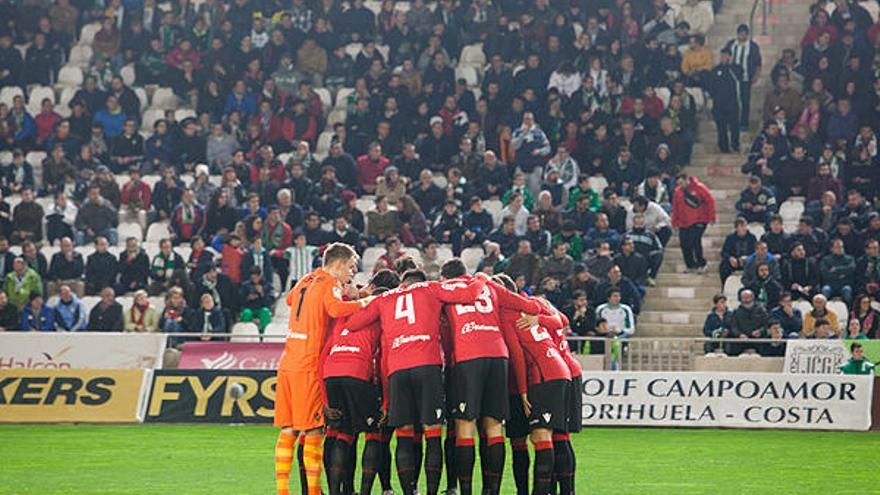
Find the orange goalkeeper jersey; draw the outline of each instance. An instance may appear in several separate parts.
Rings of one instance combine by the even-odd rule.
[[[329,332],[332,319],[349,316],[361,308],[357,301],[342,301],[342,290],[335,278],[321,268],[302,278],[286,296],[286,302],[291,309],[288,332],[283,355],[278,370],[291,371],[317,371],[321,352],[327,332]]]

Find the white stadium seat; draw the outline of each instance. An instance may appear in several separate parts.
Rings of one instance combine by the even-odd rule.
[[[325,113],[329,111],[329,109],[333,107],[331,95],[329,91],[325,88],[314,88],[313,90],[319,97],[323,105]]]
[[[134,237],[139,240],[143,240],[143,230],[140,224],[135,222],[125,222],[119,224],[118,231],[119,245],[124,245],[127,238]]]
[[[357,198],[355,204],[357,209],[362,212],[365,213],[374,209],[375,209],[375,196],[369,195],[365,195]]]
[[[93,54],[92,46],[88,45],[84,45],[77,45],[71,48],[70,56],[68,62],[71,65],[77,66],[84,69],[89,68]]]
[[[827,303],[828,309],[835,313],[837,317],[840,327],[840,332],[846,332],[846,324],[848,320],[849,312],[845,303],[841,301],[837,300],[832,300]]]
[[[664,108],[668,107],[671,94],[670,90],[665,87],[656,87],[655,92],[656,96],[662,101]]]
[[[335,124],[340,123],[344,124],[346,120],[347,116],[347,110],[343,107],[334,107],[329,113],[327,118],[326,129],[331,130]]]
[[[160,87],[153,92],[151,103],[151,107],[166,110],[171,110],[176,109],[179,103],[178,97],[173,92],[172,88]]]
[[[361,51],[363,47],[363,43],[350,43],[345,46],[345,51],[352,59],[356,59],[358,55]]]
[[[455,74],[456,80],[461,79],[465,79],[468,87],[474,87],[479,84],[479,80],[477,72],[475,68],[470,66],[460,66],[455,69]]]
[[[743,286],[740,274],[735,274],[731,275],[725,280],[723,293],[728,299],[728,305],[732,307],[739,305],[738,298],[739,291]]]
[[[59,86],[77,87],[81,86],[84,80],[83,71],[78,66],[66,65],[59,71],[57,82]]]
[[[146,234],[146,242],[152,242],[157,243],[161,240],[169,237],[170,233],[170,224],[166,221],[160,222],[152,223],[149,227]]]
[[[34,116],[40,112],[43,100],[48,99],[52,101],[53,105],[56,103],[55,92],[53,88],[46,86],[34,86],[30,91],[28,97],[28,109]]]
[[[474,43],[476,44],[467,45],[462,48],[459,60],[459,66],[471,66],[478,70],[485,66],[487,62],[482,43]]]
[[[329,150],[334,133],[330,131],[322,131],[318,138],[316,149],[314,154],[317,159],[322,160],[328,155]]]
[[[376,247],[370,247],[365,250],[362,257],[362,261],[363,271],[368,273],[372,273],[373,269],[376,264],[378,260],[385,252],[384,248]]]
[[[759,223],[754,222],[748,224],[748,231],[752,233],[758,240],[765,234],[765,229],[763,225]]]
[[[260,339],[259,334],[259,329],[257,325],[251,322],[240,322],[233,325],[230,333],[238,338],[232,338],[232,342],[259,342]]]
[[[469,272],[474,272],[479,264],[479,263],[484,255],[483,249],[479,247],[471,247],[463,250],[460,256],[465,265],[468,269]]]
[[[483,206],[485,210],[489,212],[492,216],[493,220],[493,225],[499,225],[501,222],[501,213],[504,206],[500,200],[491,199],[483,201]]]
[[[286,323],[282,321],[280,322],[273,321],[267,325],[264,331],[264,335],[269,336],[286,336],[288,332],[288,327]]]
[[[354,88],[347,87],[343,87],[338,90],[336,95],[335,104],[334,106],[338,108],[346,108],[348,96],[355,92]]]
[[[142,112],[147,109],[149,102],[148,96],[144,88],[139,86],[132,88],[140,103],[140,111]]]
[[[99,22],[95,22],[83,26],[80,33],[80,37],[79,44],[91,46],[94,40],[95,34],[101,29],[101,25]]]
[[[7,107],[11,107],[15,96],[20,96],[24,97],[24,92],[20,87],[16,86],[7,86],[0,89],[0,103],[7,105]]]
[[[152,132],[155,122],[164,118],[164,111],[160,109],[152,108],[148,108],[143,114],[142,118],[142,122],[141,129],[144,131]]]
[[[179,122],[185,119],[189,118],[193,118],[198,117],[194,109],[188,108],[183,108],[175,111],[175,120]]]
[[[134,64],[128,64],[120,69],[119,74],[123,81],[125,85],[130,86],[134,85],[136,78],[136,74]]]
[[[607,180],[602,176],[590,176],[590,185],[591,189],[601,195],[608,186]]]

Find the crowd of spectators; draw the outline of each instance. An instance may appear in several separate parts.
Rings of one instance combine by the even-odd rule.
[[[762,103],[763,128],[753,143],[741,173],[750,175],[748,187],[739,196],[735,231],[726,237],[721,252],[720,274],[722,286],[733,274],[740,278],[741,290],[717,296],[704,328],[705,335],[738,338],[851,338],[878,338],[876,307],[880,284],[880,215],[878,211],[878,174],[877,133],[880,128],[880,23],[865,9],[871,5],[842,1],[817,3],[811,7],[810,23],[797,50],[787,48],[767,76],[773,86]],[[733,312],[726,309],[727,297],[737,297],[739,305]],[[760,353],[779,353],[780,346],[758,347]],[[827,306],[830,301],[841,301],[836,312]]]
[[[276,291],[310,270],[320,247],[335,240],[350,243],[360,251],[385,247],[376,267],[392,265],[407,250],[417,249],[426,268],[437,265],[438,252],[482,249],[477,270],[510,272],[524,292],[542,292],[571,315],[575,333],[632,335],[646,285],[654,285],[672,229],[672,194],[680,168],[689,161],[696,134],[697,101],[686,88],[699,84],[700,71],[714,62],[702,45],[720,2],[581,2],[515,1],[365,2],[210,0],[199,2],[37,0],[0,5],[0,85],[24,89],[0,105],[0,151],[9,152],[0,189],[16,201],[0,203],[0,256],[9,305],[21,311],[21,325],[6,320],[1,328],[224,331],[241,318],[267,325]],[[33,88],[67,83],[62,76],[86,44],[92,56],[80,62],[85,77],[63,102]],[[168,234],[149,257],[139,236],[120,235],[123,222],[168,223]],[[143,87],[151,90],[153,102],[168,87],[176,106],[193,110],[188,116],[145,109]],[[75,301],[98,294],[103,298],[87,319]],[[113,294],[135,294],[132,308],[118,309]],[[149,306],[149,296],[166,296],[160,316]],[[61,248],[47,261],[38,247],[55,244]],[[47,153],[39,164],[30,159],[36,150]],[[60,294],[51,309],[42,299]],[[11,254],[9,244],[21,247],[21,257]],[[91,28],[91,41],[77,38]],[[188,260],[176,253],[187,246]]]

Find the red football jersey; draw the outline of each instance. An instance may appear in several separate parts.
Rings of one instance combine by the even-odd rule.
[[[380,328],[378,322],[369,325],[364,331],[354,332],[350,331],[347,325],[349,318],[336,320],[333,328],[322,351],[322,378],[339,377],[349,377],[371,382],[377,375],[377,366],[379,355],[379,346]]]
[[[475,299],[467,304],[463,303],[446,305],[444,311],[451,326],[453,352],[455,363],[486,357],[509,357],[508,349],[500,320],[499,309],[509,309],[530,314],[539,314],[544,307],[536,302],[528,300],[505,289],[491,280]],[[470,281],[470,276],[454,280]]]
[[[388,291],[381,294],[364,309],[351,317],[348,323],[349,330],[357,331],[377,320],[381,320],[381,333],[382,351],[387,361],[387,371],[388,375],[400,370],[429,365],[442,365],[439,328],[440,316],[444,303],[464,303],[473,301],[481,292],[486,285],[486,279],[476,277],[470,284],[460,281],[453,281],[442,283],[433,281],[414,284]]]
[[[569,325],[569,321],[566,315],[549,305],[546,301],[545,306],[548,313],[539,317],[539,324],[546,327],[549,331],[558,348],[561,355],[569,369],[572,377],[582,376],[582,368],[578,360],[572,354],[567,340],[565,337],[567,329]]]
[[[570,369],[560,354],[558,347],[549,330],[539,324],[527,329],[520,329],[516,327],[516,322],[521,316],[520,312],[509,309],[501,309],[501,325],[513,329],[521,346],[524,357],[526,372],[526,380],[529,386],[546,381],[571,378]],[[523,393],[526,385],[516,378],[517,383],[513,391]]]

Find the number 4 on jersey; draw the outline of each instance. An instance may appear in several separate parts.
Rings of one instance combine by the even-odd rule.
[[[414,309],[413,298],[411,292],[397,297],[395,304],[395,319],[401,319],[406,318],[409,324],[415,324],[416,321]]]

